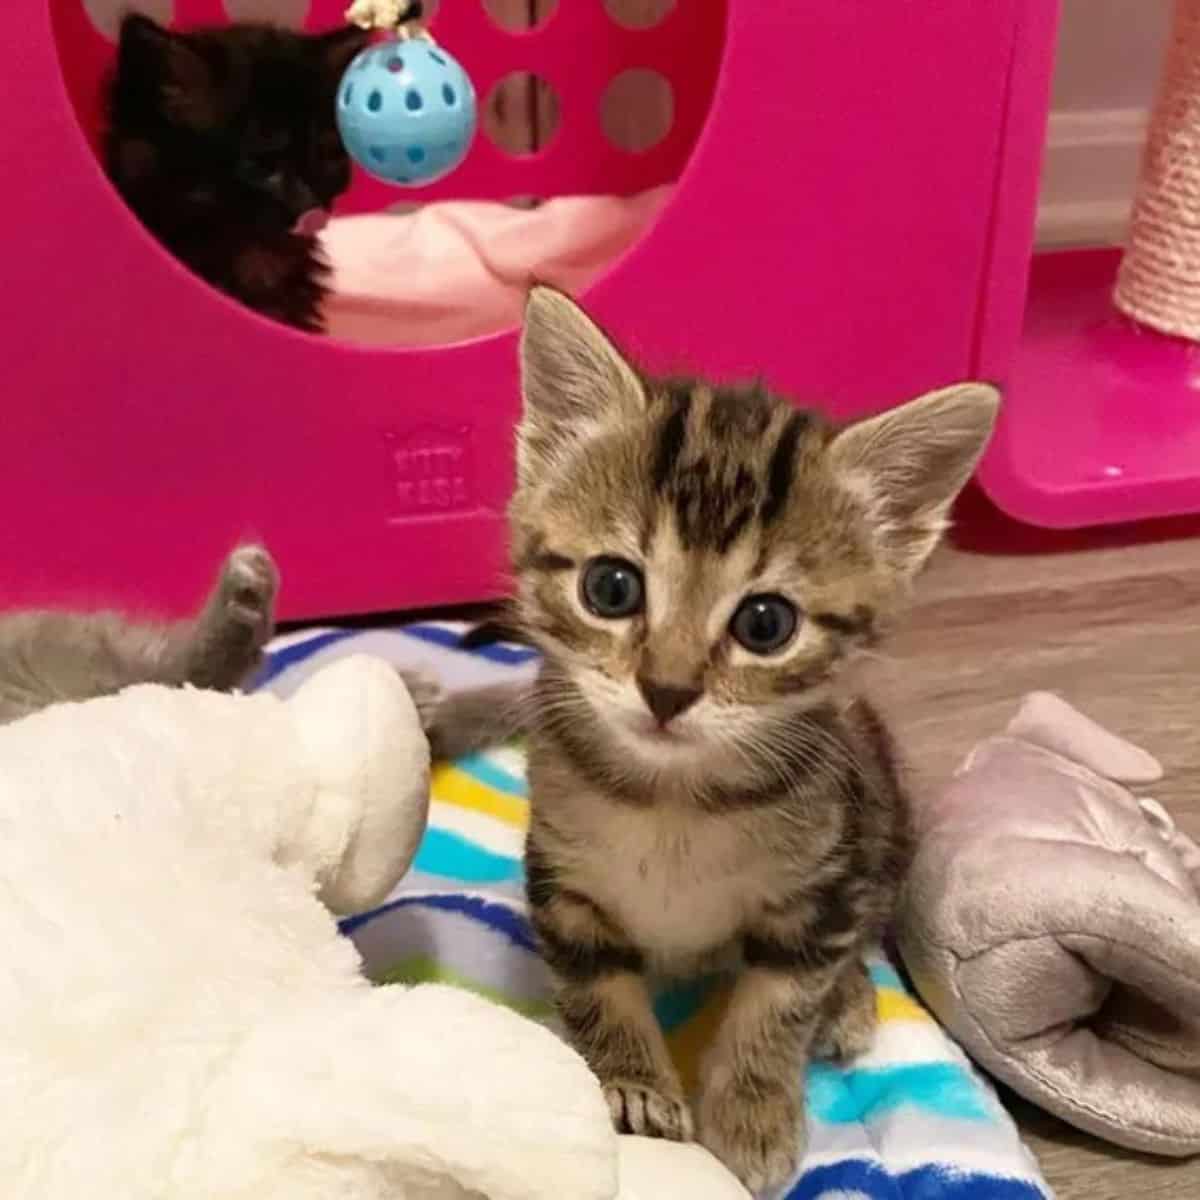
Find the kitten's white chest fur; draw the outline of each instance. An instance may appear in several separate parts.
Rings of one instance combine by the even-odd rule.
[[[666,973],[686,972],[723,950],[737,937],[748,915],[780,892],[772,860],[730,816],[711,816],[671,805],[643,809],[618,804],[594,794],[573,799],[565,811],[556,813],[556,826],[570,828],[569,843],[578,849],[569,854],[568,885],[590,898],[617,923],[648,958],[650,966]]]

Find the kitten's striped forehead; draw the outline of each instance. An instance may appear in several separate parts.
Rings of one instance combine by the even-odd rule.
[[[727,552],[744,534],[767,531],[778,522],[789,501],[798,470],[808,448],[818,452],[828,438],[828,426],[814,414],[793,407],[759,389],[720,389],[700,383],[672,382],[654,387],[650,397],[650,416],[653,421],[651,483],[655,497],[670,510],[681,549]]]

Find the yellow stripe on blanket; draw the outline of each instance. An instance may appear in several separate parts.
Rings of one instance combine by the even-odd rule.
[[[524,798],[501,792],[482,783],[452,764],[440,764],[434,767],[432,778],[432,794],[435,801],[483,813],[519,829],[524,829],[528,824],[528,801]]]
[[[882,1022],[907,1021],[918,1021],[932,1024],[932,1018],[923,1008],[904,992],[888,987],[877,987],[876,996],[878,1019]]]
[[[686,1091],[694,1092],[699,1084],[699,1067],[706,1051],[712,1044],[729,1002],[731,985],[724,982],[715,987],[700,1008],[667,1035],[668,1048]],[[903,1022],[920,1022],[927,1025],[933,1025],[930,1015],[903,991],[887,986],[876,986],[877,1017],[881,1025]]]
[[[712,1044],[728,1005],[731,989],[729,985],[722,984],[716,987],[699,1010],[667,1035],[666,1039],[671,1057],[680,1075],[685,1092],[692,1094],[698,1092],[700,1081],[700,1065],[707,1050]]]
[[[435,798],[430,805],[428,825],[430,829],[436,829],[450,834],[492,855],[499,855],[515,860],[522,860],[524,849],[524,830],[484,813],[452,804],[441,803]]]

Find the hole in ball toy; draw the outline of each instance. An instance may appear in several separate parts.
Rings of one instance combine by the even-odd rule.
[[[349,84],[344,90],[342,101],[343,107],[349,107],[352,101],[354,89],[352,84]]]
[[[370,94],[367,101],[367,107],[370,112],[377,113],[383,108],[383,98],[380,90],[373,90]]]
[[[368,147],[368,155],[374,161],[381,164],[385,162],[387,158],[387,154],[385,149],[376,145],[372,145]]]
[[[444,66],[447,65],[447,60],[435,50],[428,48],[427,49],[428,56],[437,63]]]
[[[388,71],[392,73],[401,73],[405,68],[404,59],[397,54],[389,59],[386,65]]]
[[[457,94],[454,88],[448,84],[443,84],[442,89],[442,94],[445,104],[450,107],[456,106],[457,98]]]
[[[426,157],[426,152],[424,148],[420,146],[411,146],[406,149],[406,156],[409,161],[415,165],[422,163]]]
[[[414,89],[409,89],[405,98],[405,105],[408,110],[414,112],[423,109],[423,101],[419,92]]]

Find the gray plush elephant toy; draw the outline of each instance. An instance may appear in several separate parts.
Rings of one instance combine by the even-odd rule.
[[[1162,768],[1149,754],[1111,734],[1051,694],[1029,695],[1005,733],[978,745],[946,790],[917,804],[918,854],[902,902],[898,933],[903,957],[924,1000],[976,1060],[1015,1091],[1081,1129],[1126,1147],[1174,1157],[1200,1153],[1200,850],[1153,800],[1139,799],[1128,788],[1159,780]]]

